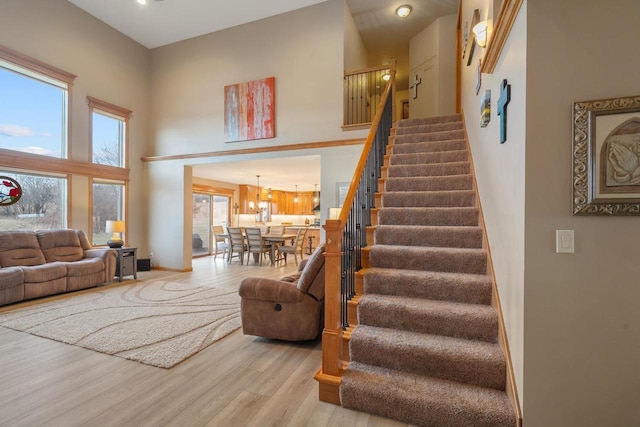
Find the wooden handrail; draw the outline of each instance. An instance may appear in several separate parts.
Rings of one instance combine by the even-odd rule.
[[[345,72],[344,74],[345,78],[347,76],[361,74],[389,69],[391,70],[393,64],[394,67],[396,59],[392,59],[390,64],[381,66],[367,68],[353,71]]]

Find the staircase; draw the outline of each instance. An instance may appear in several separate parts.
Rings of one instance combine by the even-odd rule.
[[[488,256],[483,244],[483,231],[480,225],[469,155],[460,115],[399,121],[391,154],[386,163],[388,167],[377,215],[374,243],[369,250],[369,266],[364,273],[364,292],[357,305],[358,325],[352,333],[349,342],[350,363],[344,373],[340,387],[340,401],[344,407],[423,426],[513,427],[518,425],[514,410],[506,394],[506,361],[498,342],[498,313],[491,305],[492,285],[488,270]]]

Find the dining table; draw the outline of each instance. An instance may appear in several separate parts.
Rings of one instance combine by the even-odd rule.
[[[262,234],[262,240],[266,242],[271,242],[270,249],[271,266],[274,266],[276,261],[275,254],[276,248],[276,244],[285,242],[288,240],[292,240],[296,238],[297,234],[281,233],[283,234],[272,234],[268,233],[266,234]]]
[[[263,241],[271,243],[270,248],[270,257],[271,261],[270,265],[274,267],[276,260],[275,255],[277,243],[283,243],[288,240],[292,240],[296,238],[296,234],[288,233],[281,233],[275,234],[267,233],[261,235]],[[228,234],[226,232],[217,234],[219,237],[228,238]],[[243,236],[244,234],[244,228],[243,230]]]

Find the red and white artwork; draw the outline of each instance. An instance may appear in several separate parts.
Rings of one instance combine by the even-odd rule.
[[[229,142],[270,138],[275,137],[275,107],[274,103],[275,93],[274,87],[275,83],[275,77],[230,85],[224,87],[225,97],[225,120],[224,125],[226,141]]]

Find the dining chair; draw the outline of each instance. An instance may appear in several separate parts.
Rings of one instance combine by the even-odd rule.
[[[239,227],[227,227],[227,232],[229,239],[229,248],[227,262],[230,264],[234,253],[237,253],[240,259],[241,266],[243,263],[244,252],[246,251],[246,246],[244,242],[244,237],[242,233],[242,229]]]
[[[284,226],[270,226],[269,230],[269,234],[284,234]]]
[[[227,254],[229,250],[230,245],[227,241],[227,239],[224,235],[224,230],[223,226],[220,225],[212,227],[214,238],[214,261],[218,255],[221,251],[224,259]]]
[[[287,258],[287,254],[293,254],[296,265],[298,265],[297,255],[300,255],[301,261],[303,258],[303,250],[304,238],[308,229],[300,227],[297,232],[292,245],[282,245],[278,247],[279,256],[281,253],[284,257],[285,265]]]
[[[251,254],[257,254],[259,258],[259,265],[262,266],[262,261],[264,254],[271,254],[271,249],[270,244],[262,239],[262,230],[258,227],[245,227],[245,232],[247,239],[247,264],[248,266]]]

